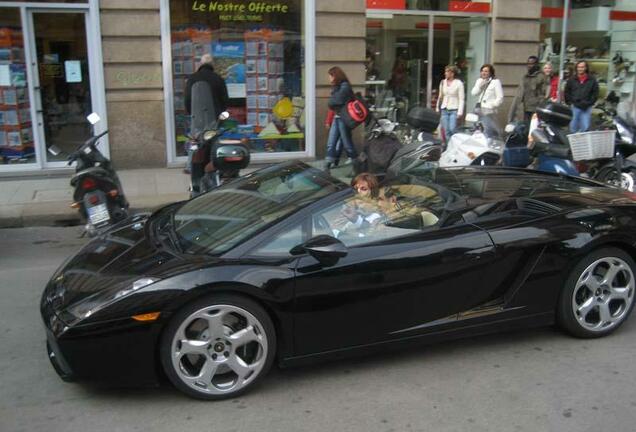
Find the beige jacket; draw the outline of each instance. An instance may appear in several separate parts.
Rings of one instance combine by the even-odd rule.
[[[436,110],[439,111],[442,109],[457,110],[457,115],[462,116],[464,111],[465,99],[464,86],[461,80],[456,78],[448,85],[446,79],[442,80],[439,87],[439,95]]]

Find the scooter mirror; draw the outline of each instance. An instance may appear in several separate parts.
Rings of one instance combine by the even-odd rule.
[[[476,114],[472,113],[467,113],[465,118],[466,122],[474,123],[478,121],[479,119],[479,118]]]
[[[61,153],[61,149],[55,145],[52,145],[47,148],[47,151],[54,156],[57,156]]]
[[[512,133],[514,131],[515,127],[516,126],[512,123],[508,123],[505,127],[505,129],[504,129],[506,133]]]
[[[225,120],[229,118],[230,116],[230,115],[227,111],[223,111],[219,116],[219,120]]]
[[[100,121],[100,118],[98,114],[94,112],[92,113],[86,117],[89,122],[93,125],[94,125]]]

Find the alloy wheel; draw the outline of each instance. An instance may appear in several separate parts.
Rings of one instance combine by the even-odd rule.
[[[219,396],[234,394],[251,384],[260,374],[265,366],[269,347],[267,335],[264,326],[252,313],[236,305],[221,304],[209,306],[195,311],[183,320],[173,336],[170,349],[173,369],[180,381],[200,395]]]
[[[581,327],[592,332],[603,332],[609,330],[618,325],[625,319],[630,310],[634,297],[634,275],[629,265],[622,259],[615,257],[603,257],[593,262],[582,272],[577,281],[573,292],[571,305],[576,319]]]

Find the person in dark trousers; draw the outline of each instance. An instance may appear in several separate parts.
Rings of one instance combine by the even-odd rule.
[[[576,65],[576,75],[571,78],[567,81],[564,93],[565,103],[572,106],[572,112],[573,116],[570,125],[570,131],[573,133],[589,131],[591,120],[592,108],[598,97],[599,91],[599,87],[595,78],[589,75],[589,68],[587,62],[583,61],[579,61]]]
[[[357,158],[357,153],[352,140],[352,131],[343,121],[340,117],[339,113],[342,109],[346,109],[346,104],[354,98],[354,94],[348,79],[343,70],[339,66],[334,66],[328,70],[329,81],[332,86],[331,96],[328,101],[328,105],[329,109],[334,111],[335,115],[329,129],[329,133],[327,145],[327,155],[326,159],[328,168],[334,165],[338,165],[339,158],[338,145],[338,141],[340,140],[348,157],[347,164],[352,163],[355,158]]]
[[[524,123],[528,126],[537,107],[545,102],[546,98],[546,86],[548,85],[546,76],[542,73],[536,56],[529,56],[527,60],[527,72],[523,77],[518,87],[517,92],[510,109],[508,119],[510,123],[517,119],[523,119]]]
[[[215,111],[214,119],[216,119],[220,113],[226,111],[228,100],[228,93],[226,84],[223,78],[215,72],[213,65],[213,58],[211,54],[204,54],[201,58],[199,67],[196,72],[189,77],[186,83],[185,96],[185,107],[188,114],[196,116],[196,108],[192,104],[194,98],[192,92],[193,86],[198,82],[204,82],[208,84],[210,93],[209,95]]]

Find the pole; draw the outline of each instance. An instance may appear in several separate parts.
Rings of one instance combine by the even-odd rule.
[[[560,103],[563,99],[561,82],[562,83],[564,76],[565,60],[566,56],[567,38],[567,33],[568,21],[570,9],[570,0],[564,0],[563,16],[562,23],[561,47],[560,52],[559,76],[558,83],[557,99]]]

